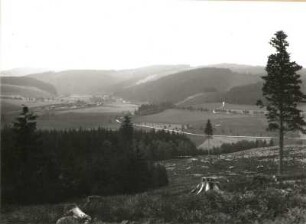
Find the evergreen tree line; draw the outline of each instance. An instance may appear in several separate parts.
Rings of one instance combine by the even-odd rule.
[[[2,199],[4,203],[26,203],[59,202],[70,198],[96,194],[97,195],[109,195],[141,192],[150,189],[168,184],[167,174],[165,168],[154,161],[184,155],[197,154],[197,150],[192,142],[186,136],[159,131],[146,132],[134,130],[130,120],[125,120],[118,132],[104,129],[84,130],[35,130],[35,115],[29,115],[29,111],[24,111],[22,115],[18,118],[13,127],[7,127],[1,130],[2,176]]]
[[[135,113],[135,115],[147,115],[152,114],[159,113],[167,109],[173,108],[176,106],[172,103],[168,102],[161,102],[163,103],[155,104],[142,104]]]
[[[218,155],[223,154],[236,152],[250,149],[254,148],[258,148],[263,147],[273,146],[274,144],[273,140],[272,139],[268,142],[265,140],[248,141],[246,140],[239,141],[235,143],[225,143],[223,144],[219,147],[214,147],[210,152],[206,151],[204,151],[205,153],[203,154],[207,154],[209,153],[214,155]]]

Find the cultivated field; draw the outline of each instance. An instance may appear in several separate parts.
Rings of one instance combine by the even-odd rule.
[[[63,109],[58,105],[64,103],[60,101],[36,102],[32,101],[16,100],[1,100],[1,127],[11,124],[20,112],[23,104],[28,106],[34,113],[38,115],[37,126],[40,129],[60,129],[83,128],[96,128],[100,127],[116,129],[120,126],[115,121],[116,118],[122,116],[126,113],[133,113],[137,109],[137,105],[126,103],[115,102],[103,104],[102,106],[85,107],[73,109]],[[55,109],[45,109],[45,107],[55,106]]]
[[[32,101],[17,99],[0,99],[1,109],[1,113],[3,114],[20,112],[22,105],[26,105],[30,108],[32,108],[44,106],[54,104],[58,104],[62,103],[58,100],[42,101]]]
[[[214,134],[225,135],[242,135],[265,136],[269,136],[272,134],[266,131],[267,124],[266,119],[263,115],[254,115],[236,114],[216,113],[197,111],[192,111],[177,109],[170,109],[163,112],[156,114],[138,117],[134,119],[135,122],[140,123],[146,122],[150,123],[180,124],[189,125],[193,133],[202,133],[208,119],[210,119],[214,128]]]
[[[212,110],[215,109],[220,108],[223,106],[222,103],[205,103],[201,104],[197,103],[186,103],[186,104],[179,105],[185,107],[186,107],[190,106],[194,108],[200,108]],[[249,105],[233,104],[226,103],[225,102],[224,109],[233,110],[262,110],[264,109],[260,109],[258,106],[254,105]]]
[[[85,196],[59,204],[51,205],[19,206],[5,206],[1,211],[2,223],[36,223],[53,224],[62,214],[64,204],[74,202],[78,204],[85,212],[92,216],[94,224],[113,223],[199,223],[216,223],[220,224],[237,223],[249,223],[280,224],[295,223],[302,224],[306,223],[306,184],[305,180],[306,164],[306,146],[287,146],[285,152],[285,174],[288,179],[281,184],[270,179],[261,179],[256,177],[275,174],[277,167],[277,147],[246,150],[246,151],[211,157],[202,156],[198,157],[172,160],[161,162],[166,166],[169,178],[169,185],[159,189],[140,194],[102,197],[91,203],[85,205]],[[202,176],[213,176],[219,178],[221,193],[212,192],[195,195],[190,193],[191,189],[198,184]]]
[[[73,112],[78,113],[84,113],[82,114],[91,113],[96,113],[94,114],[101,113],[116,113],[135,112],[133,111],[137,110],[137,105],[126,103],[107,103],[102,106],[94,107],[82,108],[70,110],[66,110],[64,111],[58,112],[58,114],[65,113]]]

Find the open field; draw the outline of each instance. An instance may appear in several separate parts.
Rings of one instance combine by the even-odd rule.
[[[40,117],[37,121],[37,127],[40,129],[76,129],[80,128],[87,129],[98,128],[100,127],[112,129],[118,129],[119,125],[115,121],[116,117],[121,115],[121,113],[82,113],[68,112],[66,113],[60,113],[53,116],[45,115]]]
[[[82,108],[70,110],[67,110],[58,112],[59,114],[64,113],[74,112],[77,113],[115,113],[134,112],[136,109],[137,111],[137,105],[126,103],[125,104],[121,103],[107,103],[109,104],[105,104],[102,106],[94,107]]]
[[[38,115],[37,123],[37,127],[41,129],[55,129],[86,128],[96,128],[100,127],[109,128],[113,128],[117,129],[119,126],[115,121],[115,117],[121,116],[126,113],[133,113],[137,109],[137,105],[133,104],[125,103],[118,102],[106,103],[102,106],[98,106],[86,107],[71,109],[62,109],[59,105],[64,102],[57,101],[37,102],[31,101],[3,99],[1,101],[1,127],[8,124],[11,124],[20,112],[23,104],[27,105],[34,113]],[[53,109],[46,109],[43,107],[53,106],[58,105]]]
[[[226,103],[225,101],[224,108],[222,109],[229,110],[254,110],[258,111],[262,110],[263,111],[264,109],[259,107],[254,104],[255,105],[239,104],[234,104]],[[223,106],[222,102],[216,103],[200,103],[202,104],[196,103],[194,103],[190,103],[183,104],[178,106],[183,107],[187,107],[191,106],[192,108],[203,109],[207,109],[211,110],[215,109],[220,108]],[[302,111],[306,112],[306,104],[304,103],[303,103],[299,105],[299,107]]]
[[[1,109],[1,113],[5,113],[3,114],[10,113],[19,112],[21,109],[22,105],[26,105],[31,108],[39,107],[49,105],[55,104],[59,104],[62,103],[58,100],[42,101],[30,101],[18,99],[0,99]]]
[[[235,114],[217,113],[198,111],[193,111],[178,109],[169,109],[160,113],[143,116],[135,116],[132,121],[138,124],[153,123],[161,125],[164,124],[175,126],[188,125],[186,132],[204,135],[204,130],[207,120],[210,119],[214,129],[214,135],[224,135],[237,136],[241,135],[254,136],[266,136],[277,137],[276,133],[266,131],[267,123],[264,115]],[[120,125],[115,120],[128,112],[133,113],[138,105],[118,102],[106,103],[102,106],[85,107],[73,109],[55,110],[40,109],[48,105],[53,105],[59,101],[37,102],[30,101],[26,103],[38,115],[37,124],[38,128],[43,129],[64,129],[83,128],[88,129],[101,127],[113,129],[118,129]],[[1,121],[1,127],[12,123],[20,111],[21,105],[26,102],[19,100],[12,100],[2,99],[1,104],[6,108],[2,108]],[[235,142],[243,139],[239,138],[218,137],[218,146],[222,143]],[[198,147],[206,140],[201,136],[188,136]],[[289,134],[288,137],[297,137],[297,134]],[[208,104],[213,107],[219,104]],[[290,141],[286,143],[295,143],[296,141]],[[5,113],[10,106],[9,112]],[[247,138],[246,140],[251,140]]]
[[[60,112],[62,113],[56,113],[54,114],[50,113],[38,114],[37,125],[37,129],[65,129],[84,128],[86,129],[102,127],[107,128],[114,128],[116,129],[120,126],[115,122],[115,118],[122,115],[122,113],[111,113],[107,112],[103,113],[87,113],[65,112],[66,113]],[[15,119],[17,115],[17,114],[2,115],[1,126],[7,125],[11,125]]]
[[[204,129],[207,121],[209,118],[213,126],[214,135],[224,135],[217,138],[217,145],[224,143],[233,143],[242,140],[252,141],[255,139],[247,137],[243,138],[229,137],[227,136],[273,137],[274,142],[278,143],[278,133],[267,131],[267,126],[268,126],[265,115],[259,114],[255,115],[247,114],[238,114],[216,113],[201,111],[193,111],[177,109],[169,109],[162,112],[161,113],[143,116],[136,116],[133,121],[134,122],[140,124],[156,124],[159,126],[171,124],[184,125],[188,125],[188,129],[183,131],[197,134],[204,135]],[[305,140],[295,139],[301,137],[300,133],[286,133],[286,144],[298,144],[305,143]],[[195,136],[187,135],[198,147],[205,142],[205,136]]]
[[[166,166],[169,178],[169,185],[159,189],[140,194],[102,197],[86,205],[84,196],[61,204],[24,206],[4,206],[1,212],[2,223],[47,224],[55,223],[58,218],[62,216],[64,204],[75,202],[87,213],[92,216],[94,224],[117,223],[126,223],[129,219],[133,224],[156,223],[250,223],[278,224],[296,223],[301,224],[306,222],[306,187],[305,183],[306,161],[306,146],[287,146],[285,152],[285,174],[290,180],[280,184],[272,182],[257,182],[253,175],[261,174],[270,175],[275,173],[277,168],[277,147],[254,149],[209,158],[204,156],[166,161],[161,163]],[[213,192],[194,195],[189,192],[198,184],[202,176],[214,176],[219,178],[222,193]]]
[[[205,103],[201,104],[195,103],[188,103],[180,105],[181,106],[186,107],[190,106],[194,108],[200,108],[212,110],[214,109],[221,108],[222,106],[222,102],[218,103]],[[264,110],[259,107],[255,105],[248,105],[234,104],[230,104],[225,102],[225,104],[224,109],[233,110]]]
[[[135,119],[137,121],[147,122],[168,123],[179,123],[177,122],[183,123],[205,121],[207,121],[207,117],[208,118],[212,119],[210,120],[224,118],[222,119],[231,118],[241,118],[248,117],[247,115],[233,114],[222,114],[220,113],[214,114],[207,112],[196,111],[192,111],[177,109],[169,109],[157,114],[148,115],[140,117]]]
[[[134,122],[144,123],[143,122],[159,123],[163,123],[167,124],[171,123],[182,124],[191,126],[191,130],[196,133],[202,133],[208,119],[210,119],[214,128],[214,134],[241,135],[268,136],[272,134],[266,131],[267,124],[264,115],[258,115],[230,114],[217,113],[215,114],[208,112],[195,111],[191,111],[176,109],[170,109],[161,113],[150,115],[138,117],[134,118]]]

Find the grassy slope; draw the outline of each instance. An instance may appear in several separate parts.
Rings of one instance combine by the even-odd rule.
[[[127,112],[134,112],[138,106],[132,104],[112,103],[106,104],[102,106],[96,107],[91,107],[75,109],[69,109],[54,111],[49,111],[41,108],[45,106],[50,105],[60,104],[63,102],[57,101],[39,102],[19,100],[7,99],[1,99],[1,114],[2,118],[1,123],[1,127],[6,124],[11,124],[20,112],[21,110],[21,105],[25,104],[33,111],[38,115],[37,126],[42,129],[54,129],[85,128],[95,128],[99,127],[110,128],[117,128],[120,126],[115,122],[115,118]]]
[[[98,224],[113,222],[120,222],[124,220],[132,220],[138,223],[256,223],[256,219],[260,223],[306,223],[306,194],[305,181],[285,184],[281,186],[276,184],[271,184],[266,188],[251,180],[252,176],[257,173],[273,174],[277,168],[277,148],[263,148],[244,151],[212,158],[212,162],[206,157],[189,158],[177,160],[164,161],[169,177],[169,186],[141,194],[104,197],[85,206],[83,198],[73,201],[78,203],[84,211],[91,215],[94,219],[93,223]],[[21,207],[17,206],[4,207],[1,212],[4,223],[22,223],[54,223],[62,214],[63,204],[53,205],[42,205]],[[286,148],[285,170],[288,175],[306,172],[306,147],[290,146]],[[224,194],[208,193],[197,196],[188,193],[199,181],[201,176],[217,176],[226,178],[219,181]],[[264,166],[259,170],[257,165]]]

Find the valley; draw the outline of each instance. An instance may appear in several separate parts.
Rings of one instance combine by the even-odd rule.
[[[134,130],[144,130],[148,132],[161,130],[185,135],[195,149],[204,154],[209,150],[210,155],[192,156],[188,155],[178,156],[173,159],[156,162],[164,167],[168,176],[169,185],[133,195],[101,196],[101,201],[97,201],[92,204],[85,203],[86,195],[56,204],[14,207],[6,206],[2,213],[4,222],[41,223],[54,223],[61,215],[64,204],[75,202],[87,213],[94,218],[92,222],[97,224],[120,223],[142,224],[147,223],[202,223],[204,219],[216,223],[252,223],[247,221],[255,218],[260,221],[279,219],[287,221],[306,218],[302,210],[304,205],[302,201],[291,196],[288,202],[286,195],[305,197],[303,193],[305,184],[305,136],[297,132],[287,133],[285,138],[286,150],[284,163],[286,168],[285,174],[293,180],[284,186],[277,183],[256,182],[256,176],[268,178],[277,171],[277,147],[259,148],[218,155],[211,155],[211,148],[221,148],[223,144],[233,145],[243,141],[254,144],[257,140],[278,143],[277,132],[267,132],[266,110],[256,106],[254,100],[261,97],[260,91],[259,74],[250,72],[248,73],[235,67],[235,71],[231,71],[227,68],[201,68],[179,67],[179,71],[166,66],[157,72],[130,71],[125,73],[130,76],[123,79],[113,71],[108,71],[106,77],[99,77],[102,73],[95,71],[86,76],[86,71],[78,72],[75,78],[71,72],[44,74],[35,74],[21,80],[8,78],[1,85],[1,122],[1,128],[12,124],[21,111],[22,106],[27,105],[37,116],[37,129],[59,131],[63,130],[86,131],[102,128],[109,130],[119,130],[124,116],[130,114]],[[203,176],[217,178],[223,193],[209,192],[198,196],[189,193],[197,185]],[[212,122],[213,135],[209,142],[204,132],[206,123],[208,119]],[[157,140],[152,147],[166,153],[172,143],[165,144]],[[293,214],[294,218],[283,211],[286,207]],[[305,115],[306,104],[299,105]],[[144,104],[148,105],[140,113],[139,109]],[[262,204],[258,203],[258,197],[262,198]],[[230,205],[239,212],[229,209]],[[110,143],[105,143],[102,147],[107,147]],[[39,81],[32,82],[37,76]],[[100,84],[105,78],[107,82]],[[85,78],[90,77],[90,82]],[[299,203],[298,207],[293,204]],[[184,148],[184,143],[180,147]]]
[[[84,0],[4,0],[0,2],[0,128],[1,132],[0,141],[0,224],[306,224],[306,34],[302,20],[306,21],[306,0],[299,0],[295,3],[287,0],[233,1],[193,0],[118,0],[114,1]]]
[[[255,105],[255,99],[260,98],[258,92],[261,87],[256,84],[249,84],[259,80],[259,74],[250,72],[244,67],[231,71],[222,64],[222,68],[206,67],[192,69],[186,66],[156,66],[128,71],[80,71],[76,73],[72,71],[53,73],[40,73],[26,76],[21,79],[6,77],[1,79],[2,90],[1,95],[1,127],[12,123],[14,119],[19,112],[22,105],[26,105],[38,115],[38,129],[59,129],[82,128],[88,129],[102,127],[113,129],[118,129],[119,125],[115,120],[127,113],[132,114],[135,127],[149,130],[153,128],[166,129],[191,133],[190,137],[197,146],[203,145],[204,138],[203,133],[206,121],[210,119],[213,124],[216,145],[243,140],[251,140],[255,137],[276,137],[276,133],[266,132],[267,123],[264,115],[265,111]],[[135,114],[139,106],[143,104],[160,102],[161,98],[165,102],[174,103],[174,107],[156,112],[152,114]],[[255,95],[250,94],[253,88],[244,88],[244,84],[256,87]],[[299,138],[299,133],[289,133],[288,138]],[[103,79],[107,79],[107,83],[100,85]],[[211,80],[203,86],[200,83]],[[244,138],[231,136],[251,136]],[[300,105],[304,112],[305,105]],[[41,92],[50,94],[42,96]],[[130,93],[138,95],[134,98]],[[92,81],[84,82],[85,78]],[[229,90],[228,95],[223,91]],[[120,75],[127,75],[120,79]],[[294,139],[288,142],[295,143]],[[101,93],[92,94],[97,91]],[[18,91],[14,91],[15,86]]]

